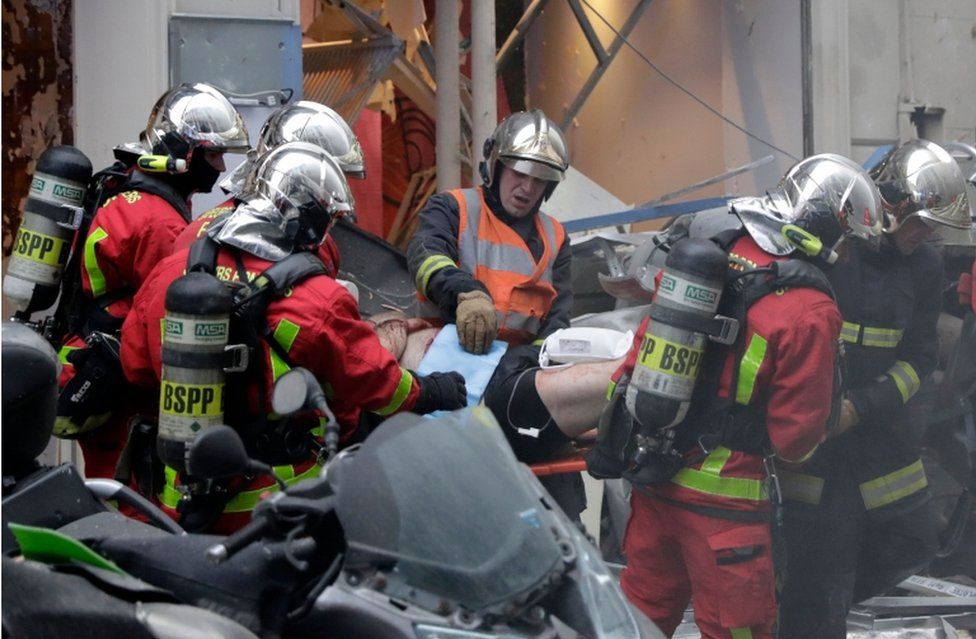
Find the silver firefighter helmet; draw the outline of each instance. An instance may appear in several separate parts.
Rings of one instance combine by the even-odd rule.
[[[819,154],[803,160],[791,168],[775,188],[763,197],[738,198],[730,201],[731,210],[740,218],[746,229],[763,250],[776,255],[786,255],[797,250],[831,263],[838,258],[834,250],[845,238],[858,237],[874,247],[879,245],[883,226],[880,194],[867,173],[850,159],[834,154]]]
[[[497,163],[500,162],[516,171],[555,183],[562,181],[569,166],[568,148],[561,130],[539,108],[526,112],[516,112],[504,119],[485,142],[483,151],[484,159],[480,167],[482,178],[486,186],[492,187],[498,173]]]
[[[886,232],[894,232],[910,218],[920,217],[951,243],[968,243],[971,234],[972,214],[965,175],[956,159],[942,147],[928,140],[910,140],[889,152],[870,173],[881,193],[886,213]]]
[[[347,176],[362,179],[366,177],[363,152],[358,138],[343,118],[331,108],[313,101],[301,101],[282,107],[273,113],[265,122],[260,132],[256,149],[220,183],[221,188],[230,194],[238,194],[242,191],[246,177],[251,172],[258,157],[281,144],[298,141],[310,143],[320,147],[331,154]]]
[[[337,161],[327,152],[318,146],[303,142],[288,142],[273,149],[261,156],[245,182],[244,190],[239,197],[243,201],[233,212],[215,220],[207,233],[217,241],[235,246],[265,259],[277,261],[296,250],[312,250],[322,242],[334,223],[342,217],[354,213],[354,202],[345,177]]]
[[[248,133],[243,118],[220,91],[206,83],[180,84],[163,94],[156,103],[149,117],[146,130],[146,145],[155,153],[188,160],[194,149],[202,148],[208,151],[243,153],[249,149]]]

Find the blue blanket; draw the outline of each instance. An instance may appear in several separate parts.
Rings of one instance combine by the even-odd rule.
[[[487,353],[479,356],[466,351],[459,345],[456,324],[447,324],[436,336],[417,368],[417,372],[423,375],[439,371],[457,371],[465,377],[469,407],[478,404],[496,367],[507,349],[507,343],[497,340],[493,342]],[[432,413],[434,418],[439,413]]]

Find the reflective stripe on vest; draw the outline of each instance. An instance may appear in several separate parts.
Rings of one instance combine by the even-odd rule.
[[[95,252],[96,244],[109,237],[108,233],[102,227],[95,227],[85,240],[84,250],[83,263],[90,282],[92,297],[98,297],[106,293],[107,285],[105,277],[99,266]]]
[[[750,627],[742,627],[738,628],[730,628],[731,639],[752,639],[753,635]]]
[[[767,340],[755,332],[751,337],[745,353],[739,365],[739,369],[735,400],[737,404],[747,405],[751,402],[754,390],[757,375],[763,363],[767,348]]]
[[[796,472],[780,470],[778,472],[783,499],[819,506],[824,488],[825,480],[817,476]]]
[[[846,342],[870,347],[883,348],[896,348],[900,342],[904,333],[904,329],[892,329],[859,325],[859,324],[845,321],[842,325],[841,339]]]
[[[543,242],[543,253],[537,263],[526,245],[516,232],[498,219],[483,202],[480,192],[475,188],[450,192],[458,202],[460,215],[458,245],[460,267],[486,285],[496,307],[500,334],[503,339],[530,339],[538,332],[556,294],[552,281],[554,261],[565,236],[554,219],[540,212],[534,215],[536,228]]]
[[[719,446],[712,451],[702,463],[700,469],[686,467],[682,469],[672,478],[672,482],[689,489],[706,494],[729,498],[740,499],[759,502],[766,500],[767,496],[764,484],[761,480],[735,477],[722,477],[721,472],[733,451],[725,447]]]
[[[921,459],[908,466],[873,480],[860,484],[860,492],[866,509],[871,510],[896,502],[925,488],[928,484]]]
[[[892,378],[896,385],[902,398],[903,402],[908,402],[915,393],[920,389],[921,381],[916,371],[908,362],[899,360],[886,371],[886,374]]]
[[[413,375],[407,370],[401,367],[401,376],[392,398],[389,403],[385,406],[372,412],[382,416],[387,416],[397,411],[404,403],[413,387]]]
[[[262,495],[280,490],[277,482],[265,487],[239,493],[228,502],[223,511],[225,513],[234,513],[251,511],[260,502]],[[175,511],[183,495],[176,486],[177,471],[169,467],[164,467],[165,482],[162,490],[158,496],[160,503]],[[317,476],[321,468],[319,464],[315,463],[303,473],[296,475],[294,466],[290,465],[274,466],[272,471],[285,481],[286,485],[290,486],[306,479],[313,478]]]

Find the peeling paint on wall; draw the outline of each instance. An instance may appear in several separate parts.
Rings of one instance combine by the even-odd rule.
[[[14,235],[20,222],[22,206],[27,193],[36,158],[51,145],[73,143],[72,121],[73,117],[72,59],[73,40],[71,18],[73,0],[2,0],[2,105],[3,139],[2,177],[3,255],[9,255]]]

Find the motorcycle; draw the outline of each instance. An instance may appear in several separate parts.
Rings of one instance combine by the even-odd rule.
[[[480,639],[499,637],[624,639],[664,637],[651,621],[629,605],[590,541],[562,513],[526,467],[517,462],[489,411],[474,407],[432,420],[406,414],[389,419],[358,447],[333,455],[318,478],[303,481],[260,502],[249,525],[227,537],[184,533],[151,504],[133,498],[119,484],[105,480],[84,482],[70,466],[35,471],[36,476],[4,494],[3,521],[15,534],[22,556],[3,559],[3,624],[5,636],[53,636],[55,632],[71,632],[74,636],[203,637],[378,637]],[[203,430],[188,453],[188,468],[195,477],[212,479],[271,470],[248,457],[238,434],[228,426]],[[322,392],[308,372],[295,368],[276,383],[273,407],[281,415],[316,407],[327,415]],[[105,503],[107,495],[136,506],[154,525],[126,518]]]

